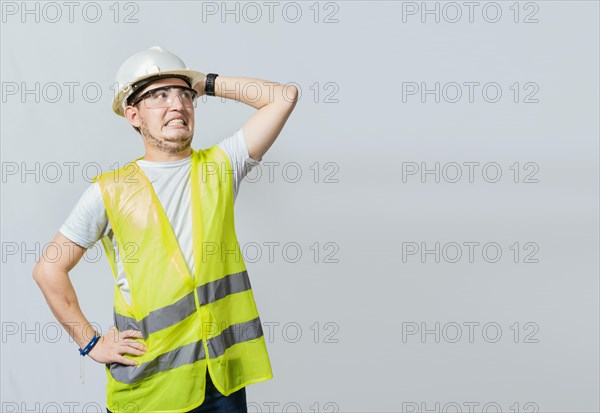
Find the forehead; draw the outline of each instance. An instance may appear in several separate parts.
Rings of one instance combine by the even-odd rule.
[[[163,79],[157,80],[145,86],[139,94],[140,95],[150,90],[160,87],[164,86],[173,85],[189,87],[187,83],[183,79],[179,78],[165,78]]]

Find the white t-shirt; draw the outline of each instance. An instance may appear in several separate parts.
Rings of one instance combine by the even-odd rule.
[[[190,185],[191,155],[187,158],[174,161],[162,162],[154,162],[143,160],[136,161],[150,181],[165,211],[187,263],[190,273],[194,274]],[[87,188],[59,230],[68,239],[84,248],[90,248],[111,230],[98,181]],[[249,157],[247,147],[241,127],[235,134],[223,140],[217,144],[229,157],[233,171],[234,198],[235,202],[241,181],[253,167],[259,164],[262,160],[255,160]],[[130,291],[121,261],[118,257],[118,251],[115,247],[118,275],[115,282],[126,301],[130,304]]]

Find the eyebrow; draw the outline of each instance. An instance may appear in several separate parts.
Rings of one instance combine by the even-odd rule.
[[[165,85],[167,86],[162,86],[157,88],[148,90],[142,93],[141,93],[132,100],[131,101],[131,105],[134,105],[140,102],[144,96],[148,95],[156,91],[166,90],[172,88],[176,88],[196,93],[197,95],[197,91],[195,89],[187,87],[188,86],[178,85]]]
[[[149,90],[141,94],[140,96],[145,94],[148,93],[156,91],[165,90],[173,88],[183,89],[184,90],[191,91],[195,91],[195,90],[186,86],[178,85],[166,85],[168,86],[164,86]]]

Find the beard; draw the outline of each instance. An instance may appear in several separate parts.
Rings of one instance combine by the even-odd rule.
[[[193,132],[189,132],[189,133],[181,131],[176,137],[164,138],[157,137],[151,133],[144,119],[142,118],[140,128],[143,137],[146,142],[153,147],[162,152],[170,154],[178,154],[190,147],[193,136]]]

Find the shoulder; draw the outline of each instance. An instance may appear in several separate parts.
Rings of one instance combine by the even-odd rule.
[[[231,166],[233,162],[231,154],[227,147],[220,142],[208,148],[194,151],[194,156],[196,156],[196,160],[197,168],[210,173],[210,171],[221,173],[221,170],[231,170]]]
[[[97,183],[100,190],[104,192],[105,187],[126,183],[131,183],[131,181],[127,179],[130,178],[140,169],[140,167],[135,160],[127,163],[121,168],[105,172],[95,176],[92,180],[93,183]]]
[[[72,210],[68,217],[59,230],[63,235],[84,248],[91,248],[100,237],[106,229],[108,222],[105,208],[102,197],[99,183],[95,182],[87,187]]]
[[[216,160],[226,160],[224,159],[230,160],[229,151],[226,145],[223,145],[223,140],[217,144],[205,149],[200,149],[194,152],[196,156],[197,156],[199,160],[205,161]]]

